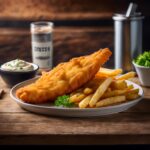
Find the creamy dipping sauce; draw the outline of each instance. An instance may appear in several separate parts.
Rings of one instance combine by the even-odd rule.
[[[32,64],[23,60],[17,59],[15,60],[13,60],[2,65],[1,68],[1,69],[9,71],[20,71],[18,72],[30,71],[34,70],[34,68]]]

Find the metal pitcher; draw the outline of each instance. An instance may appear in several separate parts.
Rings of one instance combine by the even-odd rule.
[[[140,12],[135,12],[131,15],[121,14],[116,14],[113,16],[114,24],[114,40],[115,58],[115,68],[122,68],[124,72],[130,71],[133,69],[132,64],[132,60],[136,57],[141,53],[142,53],[142,24],[144,17],[145,16],[142,16]]]

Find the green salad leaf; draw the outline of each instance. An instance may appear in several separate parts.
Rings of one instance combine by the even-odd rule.
[[[148,67],[150,67],[150,51],[145,51],[144,53],[139,55],[135,60],[134,58],[134,62],[138,65]]]
[[[56,107],[57,106],[69,107],[73,107],[75,104],[70,102],[69,100],[70,96],[68,95],[65,95],[61,96],[57,97],[57,98],[54,103]]]

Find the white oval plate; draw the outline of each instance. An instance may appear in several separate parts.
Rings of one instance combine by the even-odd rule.
[[[23,101],[16,97],[16,90],[22,87],[32,83],[39,78],[36,78],[38,77],[31,79],[20,83],[16,85],[11,89],[10,94],[10,95],[14,101],[18,103],[21,107],[28,111],[40,114],[50,115],[57,116],[75,117],[84,117],[101,116],[108,115],[118,113],[124,111],[137,104],[142,99],[144,95],[143,90],[140,86],[130,81],[126,81],[128,85],[133,84],[134,88],[139,88],[139,94],[142,96],[137,99],[130,101],[125,102],[120,104],[118,104],[111,106],[104,107],[98,108],[91,108],[81,109],[76,107],[72,108],[67,108],[54,106],[53,103],[39,104],[31,104],[23,102]]]

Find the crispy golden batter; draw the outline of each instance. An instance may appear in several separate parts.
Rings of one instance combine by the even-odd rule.
[[[24,101],[28,103],[42,103],[50,101],[54,101],[56,97],[65,94],[69,93],[75,90],[83,85],[93,78],[98,71],[101,65],[102,65],[108,60],[111,55],[111,51],[107,48],[98,51],[90,55],[80,57],[71,59],[69,62],[62,63],[57,66],[52,70],[48,72],[43,73],[41,77],[34,83],[24,87],[18,89],[16,93],[17,97]]]

